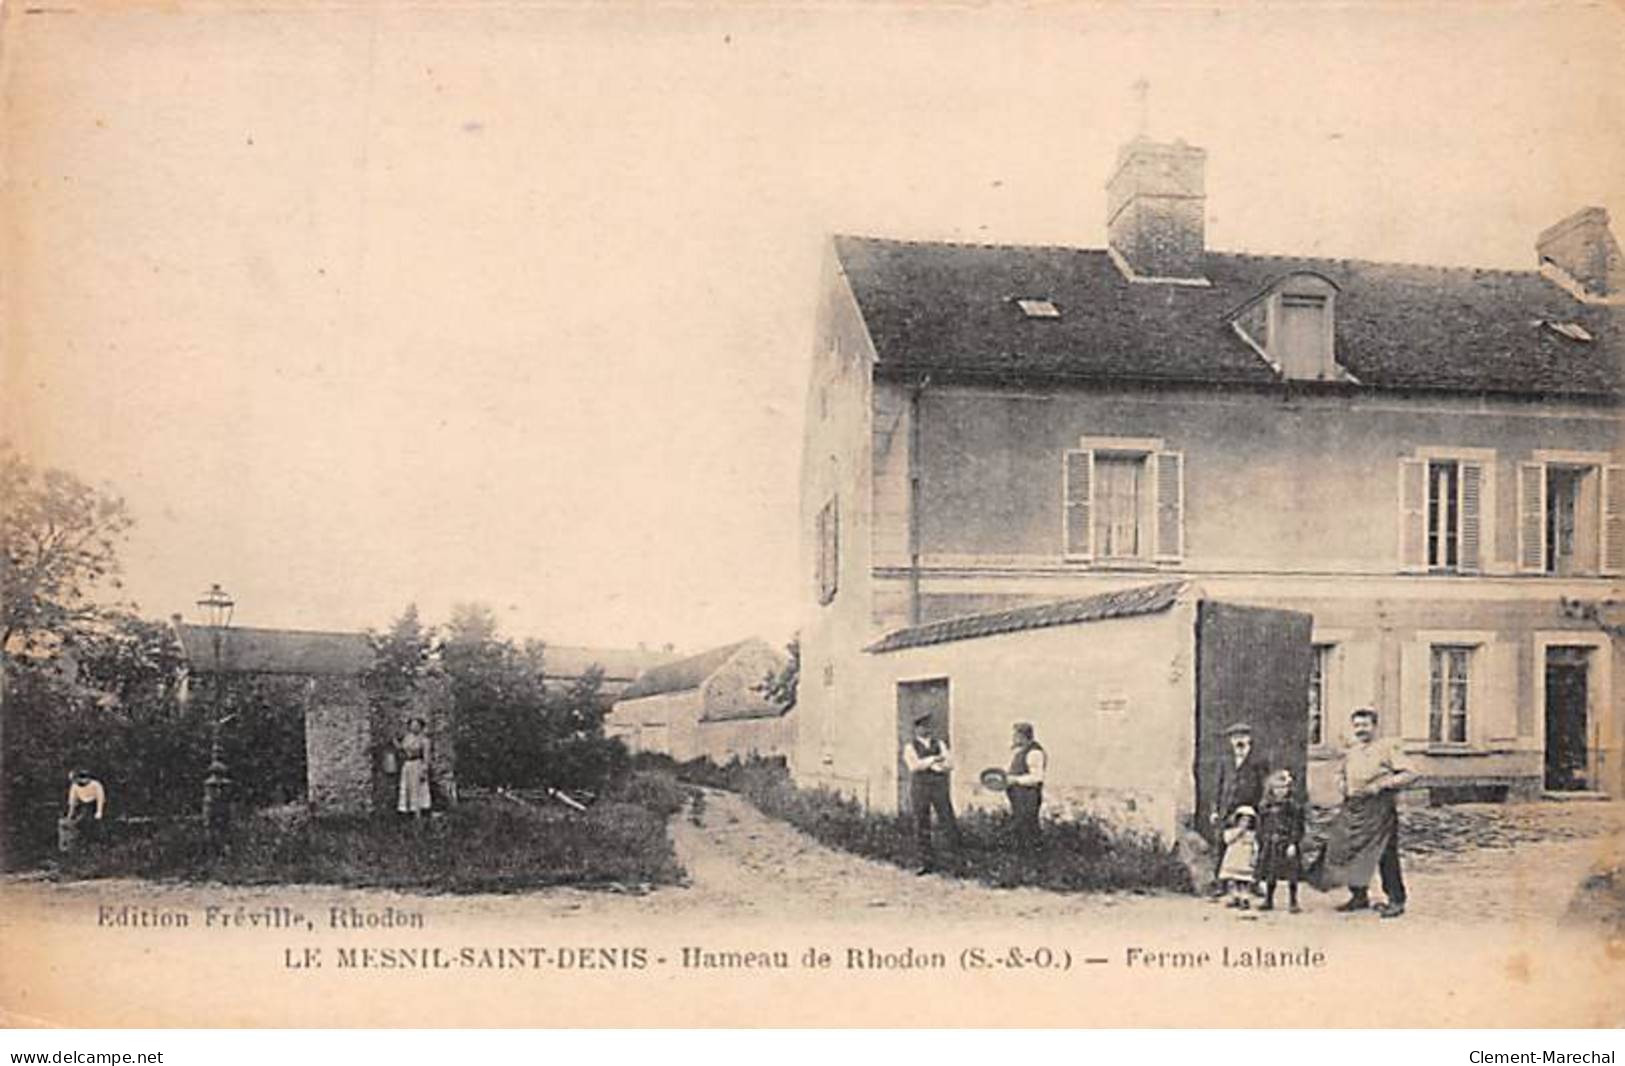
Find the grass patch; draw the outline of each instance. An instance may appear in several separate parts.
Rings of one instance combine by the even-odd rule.
[[[1033,886],[1059,891],[1150,890],[1192,891],[1189,873],[1174,851],[1153,835],[1120,830],[1098,819],[1046,820],[1041,827],[1042,845],[1036,852],[1014,846],[1008,812],[967,811],[958,817],[963,845],[957,857],[949,854],[939,840],[939,858],[947,873],[997,887]],[[913,867],[918,861],[911,818],[866,812],[858,802],[821,789],[807,790],[795,787],[782,763],[762,760],[720,767],[699,761],[677,767],[680,779],[738,792],[764,813],[790,823],[826,845],[898,866]]]
[[[198,820],[174,821],[153,826],[147,833],[120,833],[116,838],[59,859],[56,874],[64,878],[131,877],[244,884],[309,883],[463,892],[511,892],[552,885],[672,884],[683,877],[666,830],[667,819],[682,807],[687,791],[673,779],[666,783],[635,785],[631,782],[584,812],[518,803],[495,796],[466,799],[456,807],[420,824],[393,818],[314,818],[300,805],[262,810],[235,823],[223,848],[211,851]]]

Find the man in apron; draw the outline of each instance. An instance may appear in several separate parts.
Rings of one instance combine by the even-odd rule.
[[[1413,784],[1419,775],[1408,764],[1396,738],[1377,739],[1378,716],[1375,710],[1366,706],[1351,713],[1351,730],[1355,737],[1346,751],[1341,775],[1344,800],[1330,827],[1326,847],[1311,871],[1311,882],[1322,890],[1347,885],[1351,896],[1336,909],[1347,913],[1370,908],[1368,886],[1374,871],[1379,875],[1386,902],[1378,909],[1383,918],[1396,918],[1405,912],[1406,892],[1400,865],[1397,793]]]

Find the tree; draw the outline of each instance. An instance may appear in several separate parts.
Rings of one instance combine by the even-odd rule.
[[[478,787],[529,787],[541,785],[563,788],[601,789],[606,779],[625,763],[624,748],[603,736],[604,706],[600,691],[602,673],[595,669],[563,690],[550,691],[545,678],[545,645],[533,641],[521,645],[499,636],[492,611],[479,604],[463,604],[455,608],[439,653],[456,709],[456,732],[459,780]]]
[[[369,632],[368,637],[374,653],[374,664],[363,676],[363,682],[375,707],[381,709],[391,709],[407,703],[423,682],[434,671],[436,648],[432,632],[423,627],[415,604],[409,604],[384,633]]]
[[[94,597],[104,587],[120,589],[118,549],[133,522],[123,499],[107,490],[93,488],[66,471],[35,468],[8,446],[0,446],[0,609],[3,620],[0,649],[39,653],[68,644],[106,618],[109,608]]]
[[[786,663],[778,670],[769,672],[756,687],[757,691],[787,709],[793,707],[796,702],[799,679],[800,661],[799,635],[795,635],[786,645]]]

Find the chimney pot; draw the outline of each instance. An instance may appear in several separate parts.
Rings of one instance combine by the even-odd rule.
[[[1161,143],[1137,136],[1120,149],[1116,168],[1107,185],[1107,223],[1109,244],[1135,276],[1142,278],[1189,281],[1202,279],[1205,248],[1205,150],[1183,142]]]
[[[1609,214],[1603,207],[1592,206],[1580,209],[1544,230],[1537,236],[1536,249],[1540,266],[1553,266],[1588,294],[1598,298],[1614,297],[1625,291],[1625,264],[1620,247],[1610,228]]]

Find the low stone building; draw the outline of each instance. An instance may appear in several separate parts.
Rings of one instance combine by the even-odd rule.
[[[218,661],[210,628],[186,623],[176,617],[173,623],[187,662],[189,677],[208,678],[223,673],[229,691],[232,678],[270,675],[303,679],[303,713],[306,762],[306,800],[318,814],[359,814],[393,810],[398,779],[384,758],[410,717],[424,717],[431,742],[431,782],[436,807],[456,802],[455,762],[450,695],[443,683],[432,683],[419,690],[411,700],[389,709],[374,709],[363,686],[363,676],[375,660],[369,639],[361,633],[234,627],[223,630]]]
[[[788,709],[761,692],[762,681],[785,666],[785,656],[762,640],[752,638],[648,669],[626,690],[605,721],[606,734],[622,739],[631,751],[667,754],[680,762],[702,757],[721,764],[735,758],[788,756],[794,741],[794,721]]]

